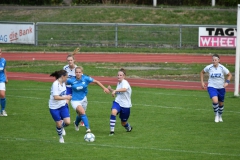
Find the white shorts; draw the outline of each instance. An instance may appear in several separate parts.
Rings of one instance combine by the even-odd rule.
[[[0,82],[0,90],[4,90],[5,92],[6,89],[5,82]]]
[[[79,105],[83,107],[86,112],[88,102],[87,99],[86,95],[83,100],[79,101],[72,101],[71,99],[71,104],[74,110],[76,111],[77,106],[79,106]]]

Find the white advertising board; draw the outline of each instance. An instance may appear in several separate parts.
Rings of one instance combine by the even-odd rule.
[[[8,43],[25,44],[35,44],[35,33],[34,24],[0,24],[0,43]]]
[[[199,42],[198,46],[201,47],[210,47],[227,48],[236,48],[236,34],[237,36],[236,28],[219,28],[203,27],[199,27]]]

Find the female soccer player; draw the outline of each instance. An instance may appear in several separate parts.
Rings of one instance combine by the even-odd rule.
[[[73,52],[72,54],[68,54],[67,59],[68,64],[63,67],[64,70],[67,71],[68,75],[68,78],[75,77],[75,69],[77,66],[75,63],[75,59],[74,55],[78,53],[79,52],[79,48],[76,48]],[[69,95],[72,95],[72,89],[71,85],[66,85],[67,93],[65,94]],[[81,120],[80,125],[80,126],[84,126],[84,124]],[[69,101],[66,102],[69,104]]]
[[[208,83],[208,87],[207,87],[210,98],[211,100],[212,98],[212,104],[215,115],[215,121],[216,123],[221,122],[223,122],[222,115],[224,108],[225,89],[228,85],[229,84],[232,77],[232,75],[227,68],[220,64],[220,59],[219,55],[215,54],[212,57],[212,64],[209,65],[204,68],[200,73],[201,81],[201,85],[203,89],[206,87],[206,86],[203,79],[204,79],[204,73],[208,73],[209,75]],[[225,75],[227,75],[227,78],[225,82],[225,79]]]
[[[71,95],[66,95],[66,87],[65,83],[67,79],[68,75],[66,71],[64,70],[59,70],[61,71],[56,71],[51,74],[50,76],[57,78],[56,79],[53,83],[51,89],[49,103],[50,113],[52,116],[52,117],[56,123],[56,130],[59,136],[59,141],[60,143],[64,143],[64,139],[63,136],[66,135],[64,128],[70,124],[70,116],[67,101],[69,101],[71,99]]]
[[[88,76],[83,74],[83,68],[80,66],[75,68],[75,73],[76,77],[75,78],[71,78],[67,80],[67,84],[71,85],[72,87],[72,95],[71,104],[74,109],[77,113],[76,119],[74,123],[76,132],[77,131],[79,131],[79,122],[82,120],[85,126],[86,130],[87,133],[91,132],[87,116],[85,112],[87,108],[88,101],[87,100],[88,87],[89,83],[95,83],[99,85],[104,91],[105,93],[109,93],[109,90],[98,81]]]
[[[5,90],[6,92],[6,85],[4,85],[8,83],[7,75],[6,66],[6,61],[2,56],[2,51],[0,47],[0,97],[1,109],[0,116],[7,116],[7,112],[5,111],[6,103]]]
[[[67,59],[68,64],[63,67],[63,70],[67,71],[68,75],[68,78],[75,77],[75,67],[76,69],[77,65],[75,65],[75,60],[74,56],[79,50],[79,48],[76,48],[72,54],[68,54]],[[68,85],[66,86],[67,90],[67,95],[72,94],[72,90],[71,85]]]
[[[119,114],[119,118],[121,119],[121,125],[125,128],[127,132],[131,132],[133,128],[132,128],[128,122],[128,121],[130,114],[130,109],[132,106],[131,102],[131,98],[132,90],[130,85],[126,79],[125,81],[126,72],[122,67],[118,72],[118,73],[117,77],[118,81],[117,85],[116,90],[112,89],[111,86],[108,86],[108,89],[112,92],[112,96],[114,97],[116,96],[115,100],[113,102],[111,110],[110,123],[110,136],[114,135],[114,131],[115,127],[116,119],[117,114]]]

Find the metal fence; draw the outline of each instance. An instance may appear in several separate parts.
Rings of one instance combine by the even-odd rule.
[[[104,47],[112,47],[135,48],[198,48],[198,27],[232,28],[236,28],[236,25],[196,25],[174,24],[140,24],[118,23],[71,23],[41,22],[37,22],[35,27],[36,31],[36,45],[43,46],[73,46]]]

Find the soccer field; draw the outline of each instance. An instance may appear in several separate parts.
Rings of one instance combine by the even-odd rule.
[[[85,134],[85,127],[80,127],[80,132],[75,132],[72,122],[66,129],[65,144],[59,144],[57,134],[55,130],[55,124],[51,117],[48,107],[48,101],[50,93],[50,88],[52,83],[46,82],[22,81],[17,81],[11,80],[7,85],[7,93],[6,91],[8,117],[0,117],[0,159],[20,160],[33,159],[62,159],[71,160],[78,159],[91,160],[95,159],[99,160],[114,159],[120,160],[125,159],[133,160],[158,159],[181,159],[232,160],[240,159],[240,130],[239,123],[240,117],[239,98],[234,97],[232,92],[227,93],[225,101],[225,109],[223,115],[223,123],[214,123],[214,115],[210,100],[206,91],[196,91],[165,89],[147,88],[133,87],[132,101],[133,105],[129,122],[133,127],[133,131],[128,133],[124,128],[120,126],[120,120],[117,119],[116,127],[114,136],[108,136],[109,132],[109,124],[110,110],[113,99],[110,94],[104,94],[100,87],[93,85],[89,85],[88,104],[87,113],[92,131],[96,137],[95,142],[85,142],[83,138]],[[71,121],[74,122],[76,114],[70,105]]]

